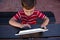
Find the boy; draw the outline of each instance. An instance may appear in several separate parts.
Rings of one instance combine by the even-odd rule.
[[[21,0],[21,2],[23,10],[18,11],[18,13],[16,13],[16,15],[12,17],[9,21],[9,24],[16,27],[21,28],[27,27],[31,28],[31,24],[32,25],[37,23],[36,19],[39,18],[43,19],[45,21],[41,24],[41,28],[47,29],[46,26],[48,25],[49,21],[48,17],[41,13],[40,11],[36,10],[35,11],[36,0]],[[18,19],[21,20],[21,23],[18,23],[17,21]]]

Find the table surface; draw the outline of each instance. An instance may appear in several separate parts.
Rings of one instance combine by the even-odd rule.
[[[15,35],[20,29],[12,27],[13,26],[7,25],[0,25],[0,38],[20,38],[20,36],[15,36]],[[40,37],[49,37],[53,36],[51,37],[56,36],[60,36],[60,24],[50,24],[47,26],[48,30],[47,32],[42,33],[42,35],[39,34]],[[33,36],[35,35],[31,34],[29,35]],[[39,25],[35,25],[33,26],[37,26]],[[37,34],[36,33],[36,35],[37,35]],[[25,36],[26,36],[26,35],[25,34]]]

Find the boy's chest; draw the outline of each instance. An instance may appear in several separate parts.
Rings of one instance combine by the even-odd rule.
[[[21,15],[21,20],[23,20],[27,21],[36,20],[37,19],[37,15],[35,14],[33,14],[29,16],[25,15]]]

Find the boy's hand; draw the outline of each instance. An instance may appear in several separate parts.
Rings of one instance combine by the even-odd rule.
[[[31,28],[32,27],[28,24],[24,24],[23,23],[22,28],[27,27]]]
[[[43,25],[41,25],[41,28],[46,29],[47,29],[47,27]]]

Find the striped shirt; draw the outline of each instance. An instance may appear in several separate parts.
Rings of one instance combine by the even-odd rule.
[[[38,17],[39,18],[42,19],[46,16],[44,14],[37,10],[34,10],[33,14],[29,16],[28,16],[23,12],[25,11],[18,11],[18,13],[15,13],[17,14],[12,17],[17,20],[19,20],[17,19],[21,20],[22,25],[23,24],[36,24],[38,22],[36,21]]]

